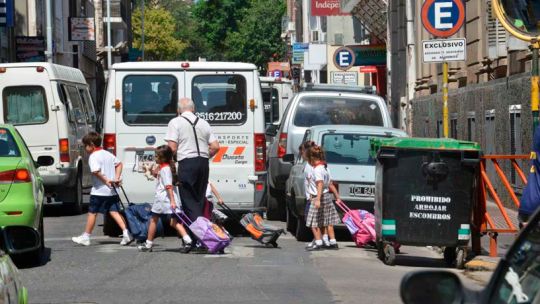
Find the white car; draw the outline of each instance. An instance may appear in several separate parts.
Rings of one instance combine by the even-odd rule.
[[[42,156],[50,156],[55,160],[53,165],[39,168],[39,172],[43,179],[46,193],[50,201],[54,197],[55,201],[60,201],[64,203],[76,214],[82,213],[82,206],[83,188],[90,187],[91,183],[89,168],[86,163],[87,155],[81,140],[89,132],[95,130],[97,118],[88,85],[81,71],[74,68],[48,63],[14,63],[10,64],[0,64],[0,92],[3,98],[3,102],[0,106],[0,123],[13,124],[21,134],[35,160]]]
[[[329,170],[333,181],[337,188],[343,201],[352,209],[361,209],[373,212],[375,196],[375,161],[370,155],[370,139],[376,137],[407,137],[406,133],[402,130],[391,128],[367,126],[335,125],[323,125],[310,128],[306,131],[302,142],[312,140],[324,149]],[[304,169],[305,163],[299,155],[287,154],[283,161],[294,162],[289,178],[286,183],[287,207],[287,229],[295,234],[298,241],[307,241],[310,237],[310,232],[305,226],[305,213],[306,200],[304,184]]]
[[[221,148],[215,157],[210,160],[210,179],[221,194],[226,203],[239,212],[258,209],[264,192],[266,168],[266,145],[264,131],[264,111],[257,67],[253,64],[220,62],[132,62],[112,65],[104,108],[104,148],[116,154],[124,165],[123,181],[125,190],[138,202],[152,202],[154,195],[154,185],[143,172],[146,165],[153,162],[155,148],[166,143],[164,139],[169,121],[177,116],[177,105],[179,98],[190,97],[196,105],[196,115],[209,122],[218,138]]]

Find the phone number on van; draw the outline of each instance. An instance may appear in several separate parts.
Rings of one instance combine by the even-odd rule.
[[[243,113],[239,112],[222,112],[218,113],[198,113],[196,114],[198,117],[207,121],[238,121],[242,120],[243,116]]]

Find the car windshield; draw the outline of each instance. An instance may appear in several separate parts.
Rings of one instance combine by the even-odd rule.
[[[495,304],[524,303],[540,303],[540,225],[538,220],[533,220],[528,224],[532,226],[525,238],[517,241],[521,243],[515,244],[516,248],[507,256],[508,268],[498,277],[495,285],[493,297],[490,302]]]
[[[311,127],[317,125],[333,125],[337,124],[346,125],[358,125],[383,126],[383,119],[381,110],[375,101],[357,98],[343,97],[328,97],[306,96],[299,101],[294,120],[294,125],[301,127]]]
[[[369,153],[370,147],[370,138],[381,137],[383,136],[377,136],[357,134],[331,133],[323,135],[322,146],[326,154],[326,159],[327,163],[332,164],[366,165],[375,165],[375,159],[371,158]]]
[[[3,90],[4,114],[4,121],[9,124],[18,125],[41,124],[46,123],[48,119],[47,106],[46,107],[45,92],[42,86],[18,86],[16,87],[8,87]]]
[[[0,128],[0,157],[19,157],[20,155],[20,150],[19,150],[17,145],[10,131],[4,128]]]
[[[147,124],[154,125],[166,125],[173,118],[177,116],[178,89],[177,78],[171,75],[131,75],[124,78],[123,83],[123,115],[125,123],[129,125],[143,125]]]
[[[196,112],[197,116],[207,121],[212,125],[241,125],[247,121],[247,104],[246,79],[240,75],[202,75],[194,77],[192,85],[192,97],[196,107]]]

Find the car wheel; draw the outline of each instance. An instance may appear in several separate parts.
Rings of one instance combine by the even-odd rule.
[[[290,233],[295,233],[297,228],[297,219],[291,212],[289,207],[286,207],[286,227],[287,231],[292,232]]]
[[[295,234],[297,241],[303,242],[307,242],[312,240],[313,239],[313,235],[311,231],[306,225],[305,221],[301,218],[298,218],[297,221],[296,234]]]
[[[68,202],[63,202],[68,205],[69,210],[71,214],[78,215],[82,214],[83,196],[82,182],[82,178],[81,174],[78,174],[76,183],[74,187],[71,191],[72,193],[71,198]]]
[[[277,220],[281,221],[285,219],[285,211],[283,207],[284,204],[280,203],[284,199],[282,194],[279,194],[278,190],[268,187],[268,191],[266,199],[267,217],[268,220]]]

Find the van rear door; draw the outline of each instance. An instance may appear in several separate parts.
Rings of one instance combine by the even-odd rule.
[[[255,135],[254,113],[250,108],[250,100],[254,98],[254,77],[259,77],[252,71],[208,71],[186,70],[186,94],[192,98],[196,106],[197,115],[210,123],[220,143],[221,149],[210,162],[210,179],[222,195],[225,202],[236,208],[253,208],[255,185]]]
[[[154,202],[154,188],[155,182],[149,180],[151,176],[145,176],[143,172],[145,166],[154,161],[154,151],[157,146],[165,144],[164,138],[169,121],[176,117],[178,97],[184,95],[183,75],[178,71],[150,71],[116,70],[115,75],[114,97],[121,105],[120,109],[115,110],[114,121],[116,134],[104,133],[104,146],[110,150],[115,149],[118,157],[124,164],[123,179],[130,197],[135,197],[142,202]]]
[[[7,68],[5,72],[0,74],[0,89],[3,101],[0,110],[0,122],[15,125],[27,144],[35,160],[39,156],[46,155],[58,160],[58,137],[55,96],[53,88],[48,74],[46,70],[39,72],[36,67],[15,67],[11,68]]]

